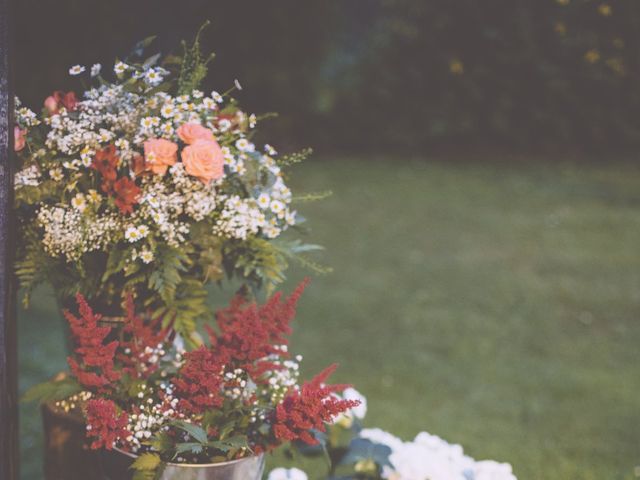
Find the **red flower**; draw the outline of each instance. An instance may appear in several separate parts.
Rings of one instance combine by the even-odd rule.
[[[120,373],[114,370],[114,357],[118,345],[117,341],[108,342],[105,346],[104,341],[111,331],[111,327],[99,327],[98,323],[101,317],[99,314],[94,314],[83,296],[79,294],[76,297],[79,308],[80,318],[76,317],[68,311],[63,312],[69,323],[71,331],[77,346],[75,350],[77,359],[69,357],[68,362],[72,372],[82,386],[89,389],[106,390],[112,383],[120,378]]]
[[[63,107],[68,111],[76,111],[78,102],[75,93],[72,91],[66,93],[59,90],[53,92],[53,94],[45,99],[44,105],[48,112],[52,115],[59,113],[60,108]]]
[[[199,414],[209,409],[221,406],[223,402],[221,391],[224,380],[222,375],[226,359],[221,351],[215,351],[203,346],[184,355],[185,362],[174,381],[176,396],[181,399],[179,408],[186,414]]]
[[[106,448],[107,450],[111,450],[115,442],[120,439],[125,439],[130,435],[127,429],[128,417],[124,412],[118,413],[115,403],[110,400],[100,399],[92,399],[87,402],[86,410],[87,430],[87,436],[94,439],[91,445],[92,449]]]
[[[132,294],[128,294],[126,300],[126,321],[122,331],[123,339],[120,343],[120,350],[129,352],[118,354],[117,359],[123,364],[123,372],[134,378],[146,378],[158,369],[158,361],[151,361],[154,355],[153,351],[160,345],[165,345],[169,329],[160,328],[161,318],[151,319],[136,315]]]
[[[332,365],[320,373],[310,382],[305,383],[300,390],[292,390],[276,408],[272,421],[274,435],[279,442],[301,440],[308,444],[314,445],[319,442],[311,435],[311,430],[325,431],[325,424],[332,421],[333,417],[359,405],[360,401],[340,399],[331,394],[345,389],[346,385],[325,385],[325,381],[336,370],[336,365]]]
[[[123,214],[132,213],[133,211],[133,205],[135,205],[142,190],[136,185],[134,181],[127,177],[123,177],[116,181],[113,187],[116,196],[115,203],[116,205]]]
[[[226,353],[234,367],[247,371],[254,381],[260,383],[260,377],[265,371],[280,368],[272,362],[263,359],[273,354],[284,355],[278,347],[288,343],[287,335],[291,333],[290,322],[294,318],[297,302],[309,281],[305,280],[296,289],[288,299],[282,302],[280,293],[275,294],[264,305],[259,306],[254,303],[246,305],[243,297],[237,296],[233,299],[229,307],[217,312],[216,318],[220,333],[209,329],[210,340],[213,348]]]
[[[133,157],[131,164],[131,169],[136,177],[146,172],[147,168],[146,162],[144,156],[138,154]]]
[[[114,145],[109,145],[96,153],[91,166],[100,173],[102,177],[102,183],[101,188],[105,193],[109,193],[113,190],[113,185],[117,177],[117,173],[116,169],[119,162],[119,158],[116,154],[116,149]]]
[[[65,93],[61,100],[62,105],[69,111],[76,111],[78,102],[75,93],[72,91]]]

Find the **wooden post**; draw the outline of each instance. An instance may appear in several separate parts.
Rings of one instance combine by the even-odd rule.
[[[17,394],[17,338],[16,334],[13,271],[14,234],[13,215],[13,105],[14,100],[11,79],[12,71],[10,51],[11,44],[10,25],[10,0],[0,0],[0,480],[18,480],[18,417]]]

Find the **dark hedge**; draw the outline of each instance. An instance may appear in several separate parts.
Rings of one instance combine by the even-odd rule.
[[[218,53],[207,86],[222,90],[237,77],[243,85],[242,101],[257,112],[278,111],[281,118],[266,125],[267,133],[283,144],[310,144],[329,150],[357,149],[363,151],[421,151],[436,145],[629,149],[640,144],[640,86],[639,82],[640,4],[637,0],[232,0],[111,0],[20,0],[16,2],[17,89],[23,100],[35,107],[53,89],[79,88],[66,73],[70,64],[102,62],[107,68],[115,55],[125,55],[136,40],[158,33],[157,49],[168,53],[181,39],[190,37],[205,19],[213,20],[204,43]]]

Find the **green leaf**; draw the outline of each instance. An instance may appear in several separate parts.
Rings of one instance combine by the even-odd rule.
[[[61,380],[47,382],[35,385],[26,391],[22,398],[22,402],[30,402],[37,401],[41,403],[63,400],[82,391],[82,387],[73,379],[68,377]]]
[[[159,455],[154,453],[142,453],[134,462],[130,468],[140,471],[155,471],[159,467],[161,463],[161,459]]]
[[[386,465],[390,465],[389,458],[392,452],[388,446],[372,442],[371,440],[359,438],[355,438],[351,442],[348,450],[346,454],[340,461],[341,464],[352,464],[362,460],[372,460],[381,467]]]
[[[196,425],[182,421],[176,421],[172,424],[186,432],[197,441],[202,444],[206,444],[208,442],[208,438],[206,432],[200,427]]]
[[[157,451],[162,452],[169,450],[173,447],[174,442],[171,436],[164,432],[158,432],[154,436],[149,443],[150,447]]]
[[[207,444],[209,446],[217,449],[223,452],[227,452],[233,449],[249,448],[247,437],[243,435],[238,435],[224,440],[212,441]]]
[[[182,42],[184,54],[183,55],[181,68],[178,80],[178,94],[187,94],[198,87],[207,75],[207,66],[214,57],[213,53],[204,59],[200,49],[200,37],[203,30],[211,23],[207,20],[200,28],[191,46],[187,46],[186,42]]]
[[[203,452],[203,443],[188,442],[185,443],[180,443],[176,445],[176,455],[188,452],[197,455]]]

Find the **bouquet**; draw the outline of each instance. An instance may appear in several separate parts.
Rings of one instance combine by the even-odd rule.
[[[21,167],[15,177],[15,194],[21,239],[16,271],[26,295],[40,282],[49,281],[63,306],[68,307],[78,291],[103,313],[113,316],[122,315],[123,292],[133,292],[136,305],[161,316],[189,341],[198,321],[213,316],[207,301],[206,283],[236,276],[254,290],[266,285],[270,289],[282,280],[290,258],[297,258],[313,268],[315,264],[300,254],[319,247],[281,239],[282,233],[304,221],[291,205],[295,199],[287,185],[283,168],[306,157],[308,150],[280,158],[269,144],[259,148],[252,141],[259,118],[242,110],[231,96],[239,84],[224,93],[200,91],[211,57],[202,56],[197,38],[180,56],[140,56],[152,39],[141,42],[129,58],[116,61],[112,75],[103,75],[101,65],[71,67],[69,73],[90,84],[79,98],[74,92],[56,91],[46,99],[40,116],[16,102],[15,146]]]
[[[303,442],[310,445],[318,444],[317,434],[325,430],[325,424],[358,405],[358,400],[342,398],[337,394],[347,386],[325,384],[335,366],[331,366],[307,383],[299,384],[299,357],[289,356],[287,338],[297,301],[304,287],[304,283],[287,299],[276,293],[264,304],[249,303],[241,296],[236,296],[228,307],[217,312],[216,328],[208,328],[209,342],[192,351],[186,351],[177,343],[171,330],[163,328],[161,319],[136,314],[131,295],[126,300],[126,321],[117,329],[104,323],[80,294],[77,298],[79,315],[65,311],[77,348],[68,361],[72,374],[70,378],[37,387],[39,396],[65,397],[56,404],[65,410],[81,410],[87,418],[87,434],[93,448],[118,449],[138,456],[132,467],[141,471],[139,478],[163,468],[165,462],[197,464],[237,459],[271,450],[286,442]]]

